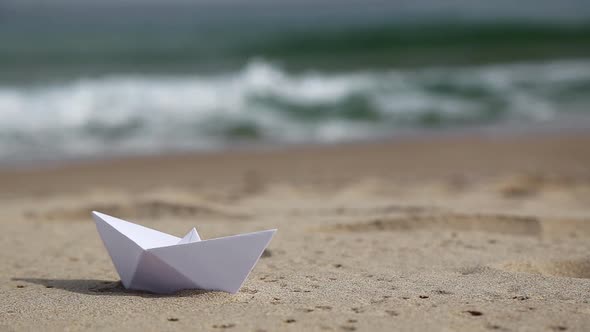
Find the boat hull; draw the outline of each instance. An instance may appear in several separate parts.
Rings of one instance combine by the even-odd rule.
[[[147,291],[155,293],[168,294],[187,289],[198,289],[234,293],[238,292],[271,240],[276,230],[269,230],[207,240],[200,240],[193,242],[184,242],[180,240],[175,244],[169,244],[175,239],[168,235],[162,240],[163,245],[159,245],[158,239],[134,238],[135,229],[128,224],[139,226],[104,214],[94,213],[94,218],[100,235],[111,257],[124,286],[129,289]],[[153,230],[153,234],[140,225],[142,236],[158,237],[160,232]]]

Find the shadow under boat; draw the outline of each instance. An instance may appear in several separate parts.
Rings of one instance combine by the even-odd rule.
[[[170,294],[158,294],[145,291],[141,291],[126,289],[120,281],[113,281],[94,279],[74,279],[40,278],[33,278],[15,277],[10,280],[17,281],[40,285],[49,288],[54,288],[76,293],[87,295],[102,296],[136,296],[149,298],[176,297],[197,296],[209,293],[215,293],[226,294],[225,292],[215,291],[197,290],[193,289],[189,290],[183,290]]]

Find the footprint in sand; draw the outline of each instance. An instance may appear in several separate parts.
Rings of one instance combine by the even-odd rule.
[[[391,232],[423,230],[475,231],[510,235],[552,237],[576,237],[581,238],[590,237],[590,221],[586,218],[575,219],[561,218],[540,219],[534,216],[527,216],[503,214],[440,213],[432,214],[415,215],[394,217],[384,216],[361,222],[339,223],[320,227],[320,231],[333,232],[352,232],[356,233],[363,232],[392,231]]]
[[[209,206],[206,204],[189,204],[157,199],[152,199],[148,200],[140,200],[123,203],[112,203],[85,205],[76,207],[55,209],[42,211],[28,211],[26,217],[33,219],[39,219],[69,221],[86,220],[88,218],[90,211],[99,211],[122,217],[135,218],[158,218],[171,216],[176,217],[209,216],[213,216],[232,219],[244,219],[248,217],[247,215],[225,211],[217,207]]]
[[[385,231],[406,231],[432,229],[437,229],[459,231],[478,231],[505,234],[535,236],[541,234],[542,230],[541,223],[536,217],[528,216],[520,216],[496,214],[477,214],[445,213],[443,214],[411,216],[407,217],[378,218],[367,222],[347,223],[338,224],[322,227],[323,231],[360,232]]]

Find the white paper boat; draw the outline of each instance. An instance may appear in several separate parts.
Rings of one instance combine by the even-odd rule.
[[[194,227],[183,239],[97,212],[92,212],[99,233],[125,288],[160,293],[171,293],[185,289],[198,289],[223,291],[234,293],[238,291],[269,243],[276,229],[206,240],[202,240]]]

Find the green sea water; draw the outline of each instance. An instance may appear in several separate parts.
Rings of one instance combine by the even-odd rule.
[[[491,124],[549,122],[568,114],[586,114],[590,108],[590,21],[584,17],[564,20],[497,18],[482,20],[404,17],[374,10],[369,14],[292,14],[252,13],[189,11],[142,14],[83,11],[19,11],[0,8],[0,161],[88,157],[181,150],[214,149],[245,143],[265,144],[335,142],[381,137],[412,129],[461,128]]]

